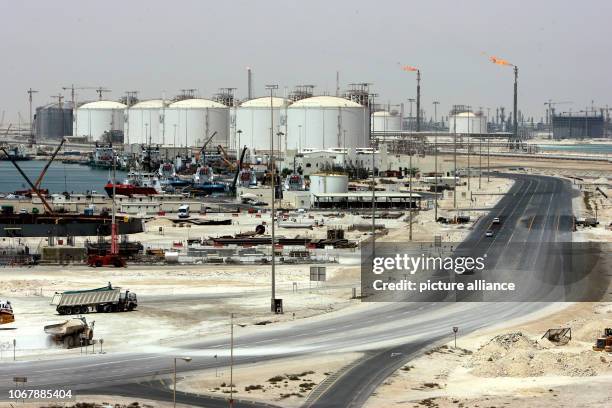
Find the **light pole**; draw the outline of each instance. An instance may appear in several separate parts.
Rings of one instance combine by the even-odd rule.
[[[176,408],[176,388],[177,378],[176,380],[177,374],[177,360],[182,360],[188,363],[188,362],[192,361],[192,357],[174,357],[174,374],[173,395],[173,404],[174,408]]]
[[[471,108],[472,107],[468,106],[467,119],[467,161],[468,187],[468,191],[471,191],[471,184],[470,180],[471,176],[470,159],[470,153],[471,155],[470,149],[471,145],[470,134],[470,118]]]
[[[412,186],[412,178],[413,173],[412,162],[412,145],[413,141],[411,137],[409,144],[409,198],[410,202],[409,215],[409,239],[411,242],[413,238],[412,213],[413,213],[412,208],[413,191]]]
[[[487,137],[487,183],[491,182],[490,181],[490,139],[491,138]]]
[[[302,125],[298,125],[299,133],[299,140],[298,138],[299,146],[299,150],[301,153],[302,147]]]
[[[271,205],[272,218],[271,219],[271,246],[272,250],[271,257],[271,311],[276,313],[275,302],[276,298],[275,297],[275,179],[274,156],[274,125],[273,94],[275,89],[278,89],[278,85],[274,84],[265,86],[270,92],[270,120],[271,118],[270,127],[270,163],[271,185],[272,190]]]
[[[433,102],[434,108],[434,123],[435,129],[433,130],[437,130],[438,129],[437,114],[437,106],[438,106],[440,102],[439,101],[435,101]]]
[[[481,189],[482,169],[482,133],[479,137],[479,178],[478,187],[479,191]]]
[[[238,138],[238,145],[237,152],[242,149],[241,142],[241,138],[242,130],[238,129],[240,130],[237,130]]]
[[[434,136],[434,159],[435,175],[434,173],[435,179],[435,189],[434,214],[434,221],[437,221],[438,215],[438,154],[437,135],[437,131],[435,131]]]
[[[457,191],[457,139],[456,124],[457,114],[456,112],[452,115],[453,121],[454,144],[454,190],[453,195],[454,209],[456,209],[457,205],[457,197],[456,199]]]
[[[234,387],[233,380],[233,368],[234,356],[233,352],[234,346],[234,337],[233,335],[234,331],[234,327],[233,323],[234,313],[231,313],[230,316],[230,395],[229,406],[232,407],[233,405],[233,391]]]

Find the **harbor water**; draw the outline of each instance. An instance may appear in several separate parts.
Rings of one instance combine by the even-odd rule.
[[[84,193],[94,191],[105,195],[104,186],[112,176],[112,172],[107,169],[93,168],[86,165],[76,164],[66,164],[59,162],[53,162],[49,168],[41,184],[41,188],[46,188],[52,193],[60,193],[66,191],[72,193]],[[10,161],[0,161],[0,193],[6,194],[19,190],[29,189],[28,184],[19,173]],[[47,162],[41,160],[20,161],[18,164],[24,172],[30,179],[34,183]],[[116,176],[118,181],[123,181],[126,176],[125,172],[117,171]]]

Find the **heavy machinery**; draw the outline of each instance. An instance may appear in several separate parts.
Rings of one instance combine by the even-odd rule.
[[[13,323],[15,321],[14,316],[13,310],[10,301],[6,300],[0,300],[0,325],[5,324]]]
[[[63,344],[65,348],[71,348],[83,345],[88,345],[92,344],[95,321],[88,325],[86,317],[79,317],[63,321],[65,322],[48,325],[44,327],[44,332],[48,334],[55,342]]]
[[[111,229],[111,248],[110,253],[103,254],[93,254],[88,256],[87,265],[97,267],[108,266],[123,267],[127,266],[124,258],[119,255],[116,216],[116,185],[117,187],[116,179],[116,162],[115,153],[113,149],[112,154],[113,182],[112,183],[112,206]]]
[[[133,311],[138,305],[136,293],[129,291],[129,290],[122,292],[120,287],[114,287],[109,283],[107,286],[95,289],[87,290],[68,291],[55,293],[52,302],[56,307],[57,312],[61,315],[84,314],[91,312],[116,312]]]
[[[601,351],[612,352],[612,328],[605,328],[603,336],[596,339],[595,345],[593,347],[593,351]]]

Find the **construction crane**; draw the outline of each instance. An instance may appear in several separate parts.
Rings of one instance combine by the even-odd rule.
[[[554,115],[556,105],[567,104],[571,104],[574,102],[570,101],[553,101],[549,99],[548,101],[543,104],[548,106],[548,110],[547,121],[550,126],[552,126],[552,119]]]
[[[29,178],[23,171],[15,161],[13,157],[3,148],[5,147],[0,146],[0,151],[2,151],[7,157],[29,185],[32,191],[38,196],[42,203],[45,208],[46,212],[53,215],[53,210],[39,190],[36,188]],[[12,125],[9,124],[4,136],[5,141],[9,131]]]
[[[217,131],[214,131],[211,135],[204,143],[202,147],[199,152],[199,153],[201,156],[201,162],[204,166],[205,162],[205,154],[206,154],[205,150],[207,146],[213,138],[217,133]]]
[[[222,145],[217,145],[217,149],[221,156],[222,161],[227,165],[230,171],[234,171],[236,167],[236,164],[231,162],[229,156],[226,151]]]
[[[96,87],[86,86],[79,86],[72,85],[63,87],[62,86],[62,90],[70,90],[71,92],[71,101],[73,105],[73,109],[76,108],[75,103],[75,90],[94,90],[98,95],[98,100],[102,100],[103,93],[110,92],[111,92],[111,90],[101,86]]]

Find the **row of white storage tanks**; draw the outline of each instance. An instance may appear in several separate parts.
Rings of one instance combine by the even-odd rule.
[[[124,133],[124,144],[141,144],[145,143],[180,146],[201,146],[210,134],[217,132],[211,143],[228,146],[239,144],[255,149],[268,150],[270,146],[270,124],[272,118],[275,148],[288,149],[350,147],[368,147],[368,133],[370,122],[368,108],[347,99],[331,96],[316,96],[294,102],[278,97],[272,97],[272,115],[270,107],[270,97],[257,98],[244,102],[234,109],[208,99],[188,99],[168,104],[161,99],[142,101],[128,108],[121,103],[109,101],[97,101],[82,105],[76,111],[75,130],[72,135],[88,137],[92,140],[100,140],[105,131],[121,129]]]

